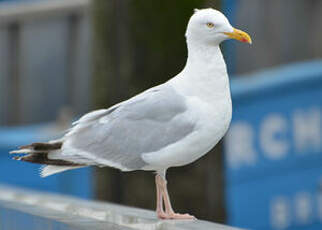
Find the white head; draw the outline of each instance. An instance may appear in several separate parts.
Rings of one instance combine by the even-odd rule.
[[[220,44],[224,40],[232,38],[240,41],[250,43],[251,45],[251,40],[250,36],[246,33],[240,30],[233,28],[226,17],[220,12],[216,10],[209,8],[210,9],[195,10],[195,13],[191,17],[188,24],[186,32],[186,37],[188,42],[191,41],[207,45],[213,45],[215,46]]]

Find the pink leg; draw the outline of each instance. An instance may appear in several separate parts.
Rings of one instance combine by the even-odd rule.
[[[191,215],[187,214],[183,214],[175,213],[172,208],[170,201],[170,200],[167,189],[167,183],[160,175],[156,175],[156,179],[155,177],[157,188],[157,199],[160,195],[161,197],[161,206],[162,212],[158,212],[159,205],[159,200],[157,200],[157,214],[159,218],[166,219],[195,219],[195,217]],[[162,202],[164,201],[165,208],[165,212],[163,211]],[[159,190],[159,195],[158,192],[158,188]]]
[[[166,215],[163,209],[163,201],[161,191],[160,184],[157,179],[157,175],[155,178],[156,188],[156,194],[157,194],[156,198],[157,202],[157,206],[156,211],[158,218],[164,219]]]

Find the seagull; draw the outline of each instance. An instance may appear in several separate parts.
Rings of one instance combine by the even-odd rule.
[[[214,9],[205,9],[195,10],[188,23],[185,36],[188,50],[188,55],[185,67],[179,74],[162,84],[149,89],[125,101],[119,103],[109,108],[97,110],[87,113],[74,123],[72,127],[62,138],[44,143],[34,143],[24,146],[9,153],[20,154],[13,159],[29,162],[43,164],[40,174],[44,177],[68,170],[89,166],[112,167],[125,171],[143,170],[155,172],[156,194],[156,214],[159,219],[195,219],[193,215],[174,213],[167,190],[166,172],[168,168],[182,166],[195,161],[211,150],[225,134],[230,124],[232,113],[232,107],[229,82],[226,66],[219,46],[224,40],[232,39],[251,44],[251,37],[246,33],[232,27],[227,18],[221,12]]]

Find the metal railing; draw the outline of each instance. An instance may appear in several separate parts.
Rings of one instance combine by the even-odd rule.
[[[97,202],[81,200],[70,197],[36,192],[19,189],[0,186],[0,228],[5,230],[26,229],[91,229],[96,230],[101,229],[107,230],[111,229],[128,230],[134,229],[143,230],[201,230],[238,230],[235,228],[200,220],[189,220],[175,221],[171,220],[167,221],[157,219],[155,213],[151,211],[102,202]]]

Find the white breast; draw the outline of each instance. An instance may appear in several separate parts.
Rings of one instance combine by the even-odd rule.
[[[188,101],[189,111],[186,115],[196,121],[196,126],[195,131],[182,140],[156,152],[145,154],[144,153],[143,158],[149,165],[148,169],[152,169],[156,170],[162,168],[166,168],[185,165],[191,163],[204,155],[214,147],[227,131],[231,118],[231,103],[229,102],[221,104],[217,104],[217,109],[214,109],[213,107],[197,98],[189,98]]]

